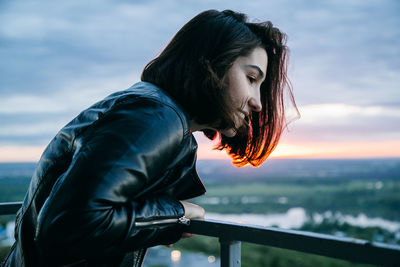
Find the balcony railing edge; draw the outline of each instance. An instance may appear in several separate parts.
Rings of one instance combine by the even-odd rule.
[[[23,202],[7,202],[3,203],[0,203],[0,215],[10,215],[14,214],[18,211],[21,206]]]
[[[356,262],[363,263],[391,266],[400,266],[400,246],[357,239],[353,238],[339,237],[323,234],[301,231],[259,226],[212,220],[202,220],[192,219],[189,225],[185,231],[195,234],[216,237],[225,242],[231,241],[233,242],[240,241],[275,247],[303,252]],[[6,215],[15,214],[21,206],[23,202],[8,202],[6,203],[0,203],[0,215]]]
[[[265,227],[243,224],[211,220],[192,220],[188,230],[190,233],[252,243],[304,252],[324,256],[356,262],[383,265],[393,266],[400,263],[400,246],[357,239],[353,238],[339,237],[323,234],[301,231],[283,229],[271,227]]]

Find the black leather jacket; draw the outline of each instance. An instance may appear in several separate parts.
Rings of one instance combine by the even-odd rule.
[[[127,253],[135,251],[134,265],[140,265],[143,257],[143,249],[151,246],[176,242],[180,238],[185,220],[183,207],[179,201],[204,194],[205,189],[196,172],[195,167],[197,144],[190,131],[188,121],[182,110],[161,90],[150,83],[140,82],[126,90],[113,94],[84,111],[62,129],[50,143],[44,152],[35,171],[22,207],[17,213],[15,237],[16,241],[4,266],[119,266]]]

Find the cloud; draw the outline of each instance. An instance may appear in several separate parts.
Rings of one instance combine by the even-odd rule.
[[[29,136],[33,136],[42,134],[46,134],[50,132],[53,134],[57,133],[58,129],[63,125],[58,125],[50,122],[47,122],[43,123],[37,123],[23,124],[23,125],[19,123],[15,124],[10,124],[5,127],[0,129],[0,138],[6,136],[12,136],[16,137],[20,136],[24,137]]]
[[[337,122],[338,123],[353,121],[359,119],[360,117],[365,118],[371,118],[375,119],[378,118],[387,117],[396,119],[400,119],[400,107],[371,106],[360,106],[350,105],[342,103],[332,103],[328,104],[322,104],[308,105],[299,107],[300,113],[302,114],[302,118],[300,123],[312,124],[316,123],[320,124]]]
[[[138,80],[138,77],[133,73],[128,72],[117,76],[115,80],[110,80],[106,78],[94,77],[91,79],[77,81],[71,81],[67,84],[61,86],[49,94],[38,94],[33,92],[22,94],[21,93],[5,95],[0,98],[0,114],[46,113],[50,114],[55,113],[76,112],[100,100],[115,91],[126,89],[132,85],[132,80]]]
[[[288,44],[291,50],[289,77],[292,81],[296,99],[303,117],[290,125],[291,131],[284,137],[293,141],[326,140],[330,142],[361,139],[368,140],[399,139],[399,115],[400,53],[400,18],[398,14],[400,7],[399,1],[344,1],[288,1],[187,1],[112,1],[108,0],[55,2],[56,1],[2,1],[0,11],[0,143],[45,145],[56,131],[84,109],[114,91],[125,89],[138,80],[143,66],[160,52],[180,27],[199,12],[210,8],[221,9],[229,8],[249,14],[251,19],[269,20],[288,34]]]
[[[34,113],[45,113],[62,112],[66,110],[66,106],[61,103],[59,103],[50,97],[29,95],[14,95],[9,97],[3,97],[0,100],[0,113],[7,114],[11,113],[13,114],[33,112]]]
[[[288,142],[330,142],[334,143],[345,142],[370,142],[389,140],[399,140],[400,134],[400,106],[359,106],[340,103],[332,103],[328,104],[321,104],[307,105],[299,107],[301,118],[289,125],[289,130],[285,135],[284,139]]]

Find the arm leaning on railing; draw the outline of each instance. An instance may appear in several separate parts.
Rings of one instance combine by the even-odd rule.
[[[282,229],[271,227],[264,227],[219,221],[209,220],[197,220],[193,219],[185,232],[219,238],[221,245],[221,266],[233,267],[240,266],[240,241],[276,247],[298,251],[356,262],[390,266],[400,266],[400,246],[373,242],[351,238],[343,238],[322,234],[300,231]],[[22,204],[22,202],[9,202],[7,203],[0,203],[0,215],[6,215],[15,214]]]

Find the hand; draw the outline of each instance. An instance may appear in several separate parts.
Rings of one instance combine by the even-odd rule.
[[[180,201],[184,208],[184,216],[189,219],[204,219],[205,213],[205,212],[204,208],[201,207],[192,203],[187,202],[183,201]]]
[[[189,219],[204,219],[205,212],[204,208],[201,207],[192,203],[181,201],[180,201],[184,208],[184,216]],[[195,234],[189,233],[183,233],[182,236],[182,238],[189,238],[195,236]],[[170,248],[171,248],[173,244],[170,244],[166,246]]]

